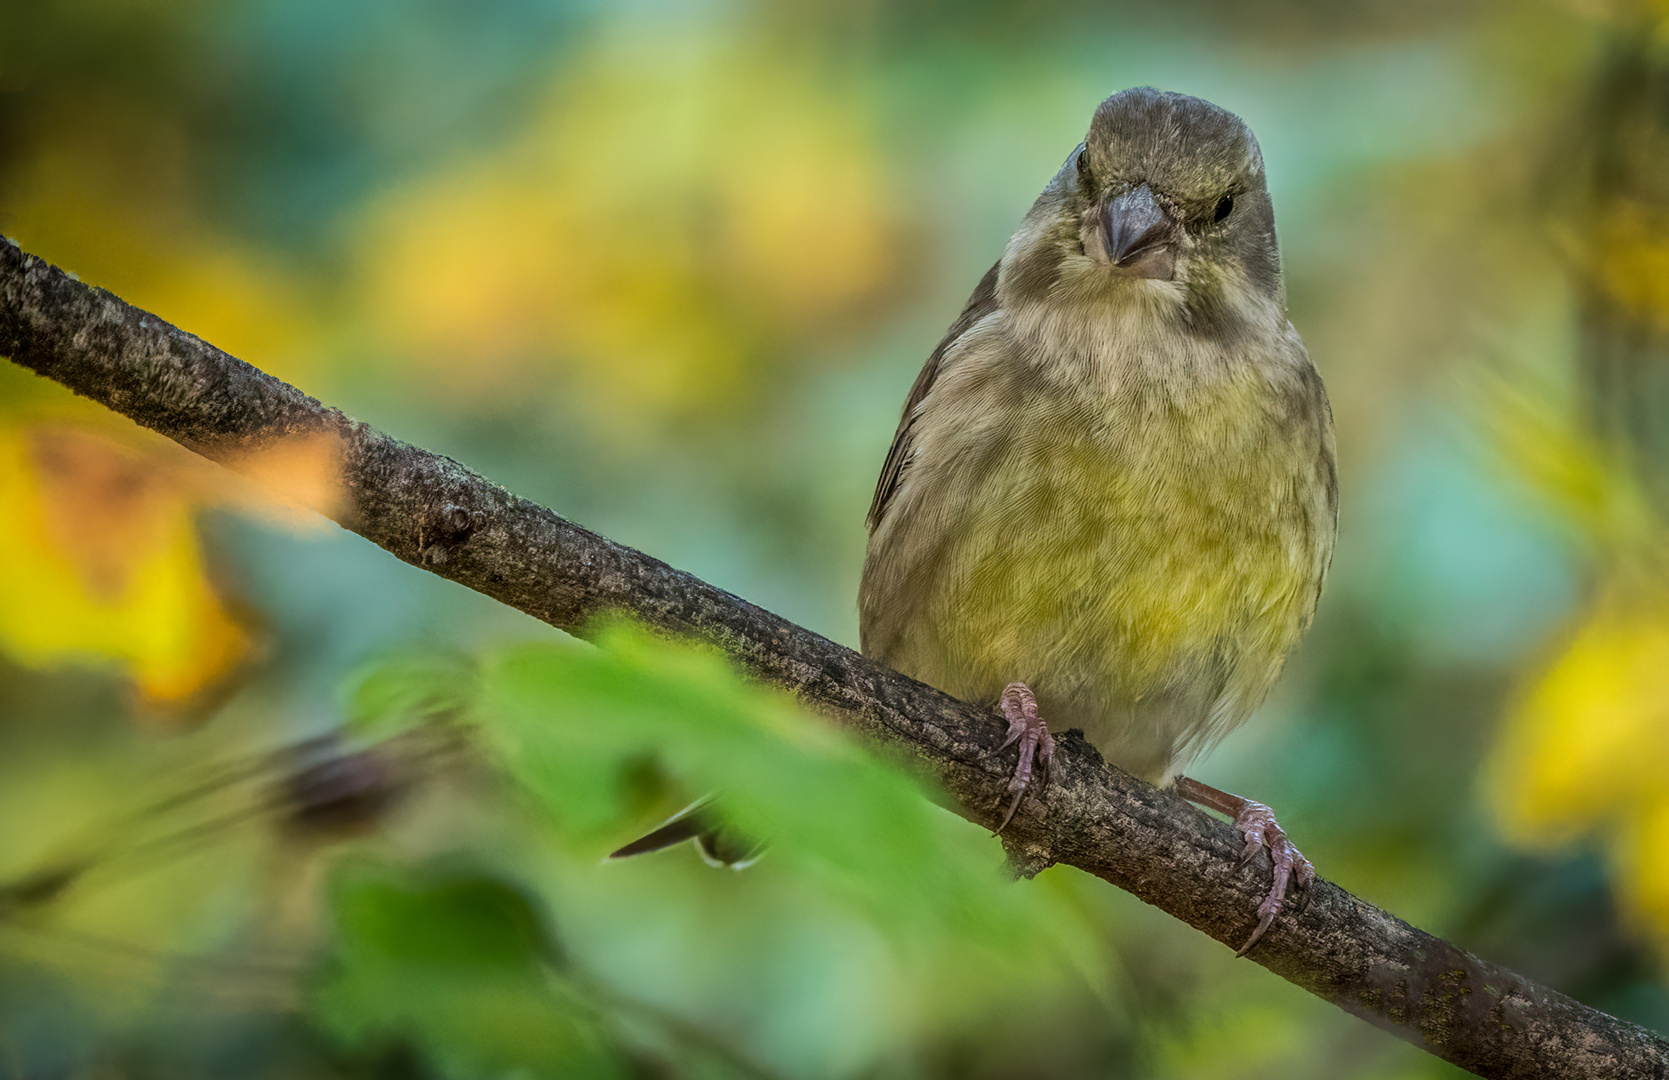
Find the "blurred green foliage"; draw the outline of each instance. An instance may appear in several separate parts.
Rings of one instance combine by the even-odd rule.
[[[828,899],[852,909],[888,938],[893,951],[906,956],[917,950],[938,962],[984,949],[1011,955],[1028,966],[1066,961],[1084,930],[1068,910],[1050,908],[1049,892],[1004,887],[994,872],[993,853],[982,832],[931,804],[917,784],[849,742],[845,734],[812,720],[781,693],[744,686],[720,656],[663,646],[621,627],[599,636],[600,654],[553,646],[527,646],[487,665],[479,708],[485,740],[512,776],[577,840],[607,848],[625,820],[641,819],[646,788],[672,787],[686,803],[690,793],[720,792],[717,812],[744,835],[778,849],[773,859]]]
[[[583,1003],[558,985],[548,968],[552,946],[542,932],[540,915],[526,897],[494,878],[450,875],[434,881],[406,880],[390,872],[351,866],[339,873],[331,899],[339,943],[324,982],[314,990],[313,1005],[323,1027],[348,1043],[362,1047],[379,1039],[407,1043],[442,1076],[469,1077],[523,1073],[599,1077],[626,1075],[607,1052]]]
[[[1243,114],[1264,143],[1295,320],[1328,382],[1339,426],[1344,521],[1319,621],[1269,706],[1198,769],[1203,779],[1269,802],[1324,875],[1428,929],[1601,1008],[1669,1030],[1661,961],[1669,915],[1664,533],[1669,197],[1663,188],[1669,65],[1658,4],[1199,0],[1176,3],[514,1],[486,6],[376,0],[54,0],[0,6],[0,229],[37,253],[369,421],[834,638],[851,642],[868,493],[910,378],[1106,93],[1143,82],[1199,94]],[[616,630],[598,652],[327,529],[283,525],[171,450],[10,365],[0,368],[0,483],[11,522],[0,551],[0,1076],[364,1076],[1437,1077],[1455,1074],[1111,890],[1058,867],[1026,884],[1005,881],[996,842],[933,806],[911,779],[702,654]],[[705,791],[772,850],[746,874],[711,870],[686,850],[599,865],[602,853]],[[369,753],[336,775],[283,746],[344,725]]]
[[[632,1059],[658,1054],[676,1061],[713,1053],[773,1075],[833,1075],[899,1054],[898,1040],[955,1028],[984,1011],[989,986],[1029,993],[1066,983],[1110,993],[1104,959],[1082,955],[1081,943],[1097,932],[1081,898],[1087,880],[1027,889],[1006,879],[983,832],[935,807],[906,775],[801,712],[779,693],[744,684],[715,653],[661,643],[621,626],[602,635],[601,651],[565,646],[522,646],[486,661],[472,684],[479,696],[456,716],[484,757],[523,791],[538,857],[510,863],[549,908],[583,925],[632,912],[629,922],[594,931],[615,944],[603,949],[590,933],[550,934],[524,895],[500,883],[509,866],[469,866],[457,854],[428,866],[429,881],[404,882],[352,862],[339,871],[331,902],[337,945],[328,982],[312,999],[323,1026],[365,1044],[370,1035],[402,1036],[451,1075],[489,1075],[518,1062],[536,1070],[596,1069],[597,1038],[580,1038],[580,1028],[606,1023]],[[623,838],[622,826],[651,823],[698,791],[722,791],[717,809],[736,828],[770,846],[768,858],[744,874],[716,874],[684,857],[681,868],[708,880],[702,888],[655,889],[630,863],[596,869],[596,859]],[[707,979],[689,975],[722,961],[731,992],[714,999]],[[781,1005],[797,998],[827,1020],[823,1031],[807,1031],[807,1014]],[[692,1015],[717,1032],[739,1028],[747,1037],[689,1036]],[[585,911],[569,913],[562,895],[586,892]],[[731,957],[702,956],[714,946],[738,950]],[[619,951],[637,921],[637,944]],[[459,1054],[476,1069],[457,1072]],[[501,996],[521,1004],[494,1008]]]

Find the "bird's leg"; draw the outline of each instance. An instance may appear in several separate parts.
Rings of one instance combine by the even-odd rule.
[[[1014,797],[996,832],[1001,833],[1012,818],[1031,781],[1035,763],[1039,770],[1039,790],[1047,785],[1056,743],[1039,713],[1035,695],[1025,683],[1016,682],[1007,685],[1000,698],[1000,707],[1009,724],[1008,735],[997,751],[1018,743],[1018,762],[1007,789]]]
[[[1268,806],[1215,788],[1180,775],[1175,782],[1177,793],[1189,801],[1229,816],[1246,841],[1238,863],[1243,869],[1262,847],[1270,852],[1274,870],[1271,890],[1257,909],[1260,921],[1245,944],[1237,951],[1236,956],[1244,956],[1265,934],[1283,909],[1290,883],[1296,889],[1300,912],[1308,901],[1309,887],[1315,876],[1314,868],[1287,837]]]

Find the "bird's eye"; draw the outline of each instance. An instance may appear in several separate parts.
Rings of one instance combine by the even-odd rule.
[[[1226,219],[1233,210],[1234,202],[1232,194],[1224,194],[1216,205],[1213,214],[1213,222],[1218,223]]]
[[[1077,155],[1076,168],[1080,179],[1089,183],[1092,179],[1090,165],[1088,158],[1087,148],[1080,148]]]

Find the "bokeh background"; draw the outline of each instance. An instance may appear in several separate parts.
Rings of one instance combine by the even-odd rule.
[[[1263,141],[1295,320],[1327,381],[1338,422],[1343,509],[1337,558],[1315,627],[1264,711],[1192,772],[1272,805],[1324,876],[1427,929],[1604,1010],[1669,1032],[1669,567],[1669,46],[1662,4],[1619,0],[1097,3],[508,0],[51,0],[0,7],[0,230],[34,252],[400,437],[453,457],[567,516],[852,645],[866,503],[909,381],[1107,93],[1143,83],[1205,96],[1244,116]],[[283,506],[9,364],[0,382],[0,1077],[188,1076],[1449,1077],[1459,1073],[1327,1006],[1125,896],[1061,867],[1024,886],[1002,881],[998,846],[707,659],[619,634],[602,655]],[[600,856],[710,783],[739,793],[730,809],[778,845],[747,874],[708,869],[688,849],[606,866]],[[327,458],[271,462],[293,484],[328,483]],[[351,741],[284,747],[349,726]]]

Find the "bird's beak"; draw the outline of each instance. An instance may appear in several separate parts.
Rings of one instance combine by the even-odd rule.
[[[1176,223],[1159,204],[1146,183],[1110,199],[1102,208],[1101,221],[1102,240],[1108,260],[1115,269],[1129,276],[1170,280],[1174,273],[1177,240],[1180,232]]]

